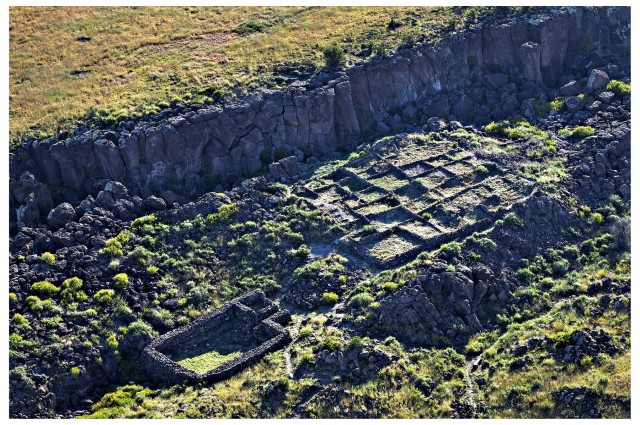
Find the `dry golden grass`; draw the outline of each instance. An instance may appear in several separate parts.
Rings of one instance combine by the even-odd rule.
[[[173,99],[188,99],[202,89],[240,87],[246,92],[261,84],[276,64],[308,61],[322,66],[322,47],[335,42],[354,52],[360,50],[365,39],[391,47],[398,47],[406,33],[426,33],[435,40],[438,34],[429,25],[460,26],[465,19],[455,19],[451,8],[417,7],[10,7],[10,112],[11,140],[16,141],[20,136],[38,130],[42,136],[72,126],[92,107],[112,116],[127,116],[153,111],[153,105],[165,105]],[[267,25],[262,32],[240,35],[231,30],[251,19]],[[405,24],[394,30],[386,28],[393,18]],[[352,55],[347,55],[349,62],[357,59]]]

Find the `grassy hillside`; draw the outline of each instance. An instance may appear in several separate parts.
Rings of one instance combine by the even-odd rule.
[[[266,83],[278,84],[279,80],[273,78],[274,68],[305,63],[308,70],[323,65],[322,48],[335,42],[347,51],[347,64],[414,41],[421,34],[435,42],[443,31],[461,27],[467,22],[472,22],[492,8],[376,7],[11,7],[10,12],[10,113],[11,139],[15,144],[21,136],[36,133],[46,135],[73,125],[88,113],[108,120],[154,112],[173,101],[200,102],[212,101],[231,87],[239,87],[246,92]]]

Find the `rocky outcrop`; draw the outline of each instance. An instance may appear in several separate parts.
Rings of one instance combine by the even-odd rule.
[[[515,113],[524,101],[541,93],[548,98],[556,93],[545,88],[560,85],[561,77],[579,72],[587,65],[591,72],[589,88],[601,87],[604,80],[600,68],[610,66],[628,76],[630,8],[553,8],[549,14],[503,22],[491,19],[470,30],[451,35],[438,46],[424,45],[401,51],[391,58],[375,59],[328,78],[322,74],[308,81],[295,83],[283,90],[264,90],[240,100],[201,108],[182,107],[170,118],[167,110],[150,121],[128,122],[108,131],[93,130],[62,140],[51,138],[26,144],[10,153],[10,196],[11,218],[20,227],[37,223],[46,217],[55,202],[78,202],[88,194],[95,196],[107,180],[122,182],[133,196],[158,196],[168,203],[175,201],[175,194],[187,200],[220,185],[227,185],[254,174],[270,162],[263,153],[281,149],[294,154],[299,160],[322,157],[336,151],[351,151],[365,137],[406,129],[437,115],[465,121],[482,121]],[[594,49],[579,48],[587,38],[593,41]]]
[[[491,271],[482,267],[472,270],[460,264],[455,272],[445,271],[443,263],[425,270],[415,278],[381,300],[376,321],[391,334],[414,344],[439,345],[445,337],[456,343],[463,343],[465,337],[464,328],[473,333],[481,332],[484,328],[477,315],[478,307],[483,303],[505,302],[513,298],[509,284],[495,278]]]

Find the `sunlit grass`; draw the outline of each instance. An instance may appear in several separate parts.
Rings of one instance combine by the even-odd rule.
[[[225,90],[240,85],[246,93],[263,83],[277,64],[309,62],[322,66],[322,47],[335,42],[348,51],[349,62],[363,59],[352,55],[360,50],[366,34],[375,43],[386,43],[389,48],[399,46],[405,33],[419,29],[435,41],[438,35],[426,26],[431,24],[461,26],[465,19],[452,20],[451,8],[418,7],[31,7],[11,7],[10,12],[10,114],[11,140],[38,128],[43,135],[72,125],[91,107],[109,114],[153,111],[148,107],[176,99],[195,98],[201,89],[212,88]],[[262,32],[240,35],[232,30],[249,19],[267,24]],[[406,23],[393,31],[386,29],[391,19]]]

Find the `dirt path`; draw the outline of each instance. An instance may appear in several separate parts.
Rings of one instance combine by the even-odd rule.
[[[474,390],[473,381],[471,377],[471,372],[474,366],[477,366],[481,359],[481,355],[477,356],[469,359],[466,365],[464,374],[467,385],[467,403],[471,406],[472,410],[472,417],[476,417],[476,410],[477,406],[475,400],[475,395]]]
[[[295,315],[295,321],[291,330],[290,331],[292,342],[286,347],[284,351],[285,367],[285,373],[288,378],[293,379],[293,371],[291,359],[291,349],[297,338],[301,324],[303,318],[299,315]]]

